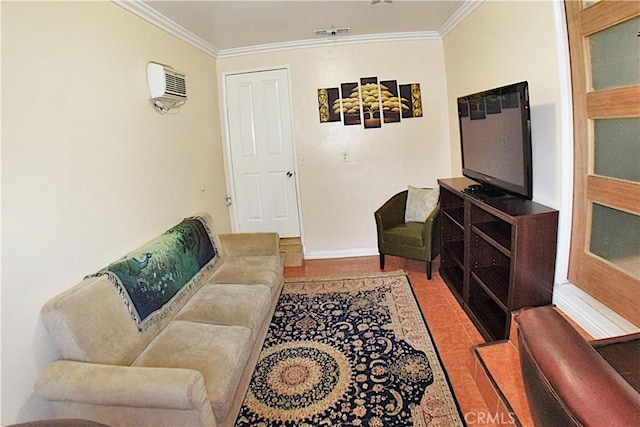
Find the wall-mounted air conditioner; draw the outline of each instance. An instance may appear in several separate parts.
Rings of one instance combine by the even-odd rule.
[[[153,106],[161,111],[166,111],[183,105],[187,100],[185,74],[181,73],[166,65],[150,61],[147,65],[147,77],[149,90],[150,100]]]

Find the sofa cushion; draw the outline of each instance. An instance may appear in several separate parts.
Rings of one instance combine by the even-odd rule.
[[[262,285],[212,284],[207,284],[195,295],[191,299],[176,316],[175,320],[180,320],[230,326],[243,326],[252,330],[252,341],[263,323],[268,320],[268,313],[271,306],[272,297],[270,288]]]
[[[251,332],[248,328],[241,326],[225,326],[183,321],[173,320],[149,345],[134,362],[134,366],[179,368],[197,370],[202,374],[205,380],[205,385],[217,420],[225,419],[230,410],[241,377],[251,352],[252,343],[250,339]]]
[[[104,275],[84,280],[74,287],[50,299],[41,310],[41,318],[64,359],[95,363],[122,365],[130,365],[141,352],[165,325],[166,320],[155,324],[143,332],[139,332],[115,287]]]
[[[225,258],[223,263],[209,279],[209,283],[228,284],[228,283],[239,284],[261,284],[270,288],[273,293],[277,291],[283,280],[283,268],[279,256],[236,256]]]
[[[400,244],[401,245],[416,247],[423,247],[423,238],[422,234],[424,229],[424,224],[416,222],[408,222],[391,228],[383,232],[383,238],[386,243]]]
[[[209,275],[216,262],[217,250],[209,235],[206,224],[202,218],[188,218],[168,230],[161,235],[104,268],[97,275],[106,274],[117,288],[139,330],[143,331],[151,324],[161,319],[169,313],[180,299],[191,293],[190,287],[198,282],[202,275]]]

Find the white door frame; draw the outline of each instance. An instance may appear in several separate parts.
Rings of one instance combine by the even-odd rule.
[[[223,123],[225,144],[224,145],[224,153],[226,169],[225,172],[227,179],[227,192],[232,201],[229,210],[231,225],[233,232],[239,232],[239,214],[237,210],[234,175],[232,158],[231,157],[231,143],[229,127],[229,122],[226,79],[229,75],[252,73],[279,70],[285,70],[287,74],[287,79],[289,98],[289,103],[291,107],[291,121],[288,125],[291,127],[292,143],[292,150],[295,185],[296,189],[296,204],[298,219],[300,227],[300,237],[304,243],[304,229],[302,220],[300,187],[298,176],[298,168],[296,138],[294,122],[295,113],[293,107],[293,96],[291,84],[291,74],[289,65],[280,66],[265,67],[250,69],[223,72],[221,76],[222,97],[223,109]]]

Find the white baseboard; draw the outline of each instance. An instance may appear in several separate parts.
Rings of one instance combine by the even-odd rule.
[[[322,251],[305,251],[304,256],[305,259],[320,259],[343,258],[357,257],[377,255],[379,254],[377,246],[374,248],[368,248],[346,249],[342,250]]]
[[[587,332],[597,339],[628,334],[640,331],[637,327],[571,283],[563,283],[561,284],[555,283],[553,293],[553,303]]]

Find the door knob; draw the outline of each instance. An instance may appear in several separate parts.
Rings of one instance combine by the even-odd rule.
[[[289,178],[293,176],[293,172],[292,171],[288,171],[286,174]]]

